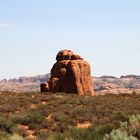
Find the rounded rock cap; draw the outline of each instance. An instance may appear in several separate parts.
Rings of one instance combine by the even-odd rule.
[[[58,61],[67,60],[71,60],[71,55],[72,57],[73,53],[71,50],[62,50],[60,51],[59,51],[56,57],[57,62]]]

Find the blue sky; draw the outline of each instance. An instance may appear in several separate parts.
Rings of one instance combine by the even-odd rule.
[[[12,78],[22,76],[31,76],[48,73],[55,62],[55,57],[58,51],[62,49],[70,49],[81,55],[84,58],[91,64],[92,75],[96,76],[107,75],[112,75],[117,76],[129,74],[135,74],[140,75],[140,66],[139,62],[140,58],[140,7],[140,0],[75,0],[0,0],[0,79],[7,78]]]

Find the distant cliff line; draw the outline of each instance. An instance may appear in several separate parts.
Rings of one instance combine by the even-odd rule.
[[[26,83],[30,82],[33,83],[40,82],[44,82],[48,81],[50,77],[50,73],[47,73],[49,74],[34,76],[30,77],[26,76],[22,76],[18,78],[8,79],[4,79],[0,81],[0,83],[8,82],[12,82],[16,83],[14,82]],[[112,79],[120,79],[127,78],[136,79],[140,79],[140,75],[136,75],[130,74],[131,75],[127,75],[123,76],[123,75],[119,77],[105,75],[98,77],[95,76],[95,78],[99,78],[103,79],[107,78],[107,79],[111,78]]]

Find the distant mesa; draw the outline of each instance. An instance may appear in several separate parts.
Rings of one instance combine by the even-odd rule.
[[[129,78],[140,79],[140,75],[128,75],[124,76],[121,76],[121,78]]]
[[[99,77],[103,79],[103,78],[107,78],[110,79],[108,78],[116,79],[118,77],[112,76],[108,76],[104,75],[104,76]]]
[[[59,51],[56,57],[56,61],[57,61],[53,66],[51,70],[51,76],[48,82],[44,83],[41,83],[40,88],[41,88],[41,92],[62,92],[71,93],[75,93],[79,95],[88,95],[92,96],[95,95],[91,75],[89,62],[88,64],[80,55],[76,54],[75,54],[70,50],[61,50],[63,51]]]

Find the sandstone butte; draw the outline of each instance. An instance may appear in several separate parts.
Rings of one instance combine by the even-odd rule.
[[[74,93],[80,95],[87,95],[91,96],[95,95],[95,94],[91,77],[90,65],[82,58],[78,54],[74,54],[71,50],[62,50],[60,51],[59,51],[56,57],[56,61],[57,61],[53,66],[51,70],[51,77],[49,81],[44,83],[41,83],[40,88],[41,88],[41,92],[54,92],[52,93],[59,92]]]

